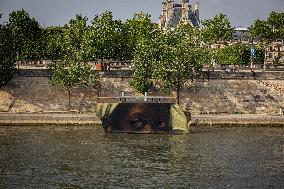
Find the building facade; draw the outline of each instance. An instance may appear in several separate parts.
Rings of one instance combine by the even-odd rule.
[[[283,64],[284,62],[284,40],[282,39],[278,39],[270,44],[266,49],[265,54],[265,62],[268,64],[275,64],[279,63]]]
[[[279,39],[275,41],[274,41],[267,46],[265,50],[265,63],[267,64],[284,63],[284,41],[283,39]],[[232,43],[240,43],[245,44],[249,46],[256,45],[260,42],[260,38],[258,37],[251,39],[249,35],[249,29],[247,28],[235,28],[233,35],[233,39]]]
[[[167,0],[163,2],[162,3],[162,12],[159,18],[158,24],[161,29],[175,28],[179,25],[184,23],[188,23],[195,27],[199,27],[200,25],[199,12],[200,11],[199,7],[199,3],[198,1],[195,5],[193,9],[192,5],[190,5],[189,0],[182,0],[181,3],[182,4],[176,3],[175,4],[173,0]]]
[[[173,29],[184,23],[188,23],[195,27],[201,27],[200,17],[199,19],[200,11],[200,7],[199,2],[196,2],[193,7],[189,2],[189,0],[181,0],[181,3],[176,3],[172,0],[166,0],[162,2],[162,11],[158,23],[159,27],[164,30],[169,29]],[[280,39],[273,42],[266,48],[265,53],[265,63],[268,64],[280,63],[284,63],[284,39]],[[240,43],[245,44],[249,46],[256,45],[259,43],[260,39],[258,38],[251,39],[249,33],[249,28],[244,28],[238,27],[234,29],[233,38],[229,44],[233,44]],[[219,43],[221,44],[212,44],[210,48],[224,48],[226,44]]]

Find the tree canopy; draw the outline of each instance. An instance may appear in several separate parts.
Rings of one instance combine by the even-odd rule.
[[[227,15],[220,13],[222,14],[217,15],[212,19],[207,19],[202,21],[203,27],[202,31],[202,35],[204,42],[210,44],[217,43],[221,43],[230,41],[232,39],[233,29],[231,26],[229,19],[225,16]]]
[[[13,76],[13,74],[15,70],[15,65],[16,55],[14,47],[13,38],[10,28],[5,25],[0,25],[0,88],[9,82]]]
[[[76,15],[75,19],[72,19],[69,23],[64,26],[62,34],[62,48],[65,53],[62,58],[62,62],[54,64],[50,67],[53,72],[51,79],[51,83],[57,85],[64,87],[67,90],[68,94],[69,109],[71,109],[71,90],[79,86],[91,86],[96,87],[97,83],[96,76],[92,73],[91,66],[85,62],[90,61],[91,53],[91,48],[90,37],[91,37],[89,29],[86,23],[87,22],[87,18],[80,15]]]
[[[252,37],[260,37],[260,39],[263,43],[268,44],[275,40],[280,39],[284,37],[284,13],[278,13],[274,11],[273,12],[272,11],[267,19],[268,20],[263,20],[257,19],[254,24],[250,27],[250,33]]]
[[[199,53],[201,52],[199,46],[197,39],[198,34],[198,30],[190,25],[186,24],[182,25],[174,30],[170,30],[164,33],[161,37],[160,43],[159,56],[155,65],[154,74],[155,79],[159,82],[166,91],[175,91],[177,95],[178,104],[179,102],[180,92],[184,86],[185,82],[189,79],[193,79],[196,71],[199,67]]]
[[[159,47],[160,43],[159,38],[162,34],[158,29],[157,25],[152,23],[149,15],[142,13],[135,14],[133,18],[127,21],[127,25],[129,26],[129,33],[130,31],[129,40],[129,49],[133,52],[134,56],[134,61],[132,66],[134,67],[134,71],[132,79],[130,83],[135,89],[142,93],[148,92],[153,84],[153,73],[154,65],[156,62],[159,55]]]
[[[16,50],[18,56],[17,59],[20,60],[35,60],[39,59],[42,53],[41,32],[42,31],[39,24],[35,19],[36,18],[30,18],[28,13],[25,10],[21,9],[23,10],[13,11],[9,16],[9,20],[8,27],[10,28],[14,41],[15,50]]]

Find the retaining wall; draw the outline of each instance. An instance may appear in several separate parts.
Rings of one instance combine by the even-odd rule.
[[[210,73],[212,77],[207,82],[207,78],[199,77],[193,85],[188,84],[181,94],[181,104],[184,109],[196,114],[226,113],[241,114],[276,114],[280,112],[280,108],[284,108],[284,72],[258,72],[255,81],[250,72],[231,73],[221,72]],[[43,112],[66,111],[68,108],[68,97],[67,93],[64,89],[50,85],[49,80],[51,72],[47,70],[42,69],[40,70],[21,70],[17,72],[14,78],[9,85],[0,89],[0,112]],[[138,94],[134,89],[129,86],[130,75],[129,71],[113,71],[106,73],[96,72],[102,76],[101,80],[102,90],[100,96],[120,96],[122,91],[132,95]],[[94,112],[94,106],[98,100],[97,95],[97,91],[91,88],[78,88],[72,91],[72,109],[83,112]],[[158,89],[152,89],[149,95],[160,95],[163,93]],[[175,95],[174,93],[169,95]]]

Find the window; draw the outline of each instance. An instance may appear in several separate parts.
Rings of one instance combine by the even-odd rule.
[[[272,59],[273,58],[273,54],[271,53],[268,54],[269,59]]]

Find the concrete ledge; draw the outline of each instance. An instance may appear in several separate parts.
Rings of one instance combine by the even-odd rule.
[[[101,125],[101,122],[94,113],[0,113],[0,126],[48,126],[73,125]],[[196,115],[192,115],[191,126],[277,126],[284,127],[284,115],[274,115],[252,114],[200,114]]]
[[[202,125],[211,126],[217,126],[215,125],[222,126],[283,126],[284,128],[284,116],[282,115],[273,115],[253,114],[207,114],[201,115],[192,115],[192,121],[191,125],[194,126]]]
[[[95,114],[91,113],[87,114],[87,113],[83,114],[73,113],[0,113],[0,125],[3,126],[19,126],[32,125],[36,126],[49,125],[100,125],[101,121],[97,118]]]

